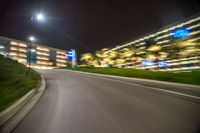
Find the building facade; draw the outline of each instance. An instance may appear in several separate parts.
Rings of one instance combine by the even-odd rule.
[[[120,67],[140,69],[165,70],[193,69],[200,69],[200,14],[190,18],[183,21],[170,26],[165,27],[158,31],[141,37],[122,45],[120,45],[110,49],[104,49],[100,51],[102,55],[98,57],[98,61],[101,66],[105,66],[110,65],[116,67]]]
[[[30,65],[29,64],[33,67],[65,67],[67,66],[66,51],[64,50],[54,48],[45,46],[43,45],[34,44],[30,45],[30,43],[22,41],[4,37],[0,37],[0,54],[2,54],[13,59],[17,60],[17,61],[26,65]]]

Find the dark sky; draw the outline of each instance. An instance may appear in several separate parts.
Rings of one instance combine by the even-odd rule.
[[[0,5],[0,35],[18,39],[25,40],[31,30],[37,38],[39,43],[58,48],[65,49],[76,48],[80,53],[87,52],[91,52],[107,47],[112,47],[130,40],[136,37],[147,33],[190,16],[200,12],[200,3],[196,0],[129,0],[131,1],[123,0],[90,0],[92,1],[84,0],[1,0]],[[46,14],[47,18],[46,22],[32,24],[31,29],[29,22],[31,16],[38,12],[38,11]]]

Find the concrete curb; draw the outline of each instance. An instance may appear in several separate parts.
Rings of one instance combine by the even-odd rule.
[[[26,95],[21,98],[16,102],[0,113],[0,126],[2,125],[9,119],[18,111],[25,105],[28,100],[30,100],[31,97],[35,94],[36,90],[37,89],[32,89],[34,90],[29,91]]]
[[[130,77],[117,76],[113,75],[102,74],[94,73],[79,71],[75,70],[59,69],[54,69],[57,70],[62,70],[74,72],[85,74],[98,76],[105,77],[110,77],[120,79],[125,79],[132,80],[143,81],[155,83],[159,83],[171,85],[176,85],[180,86],[191,87],[200,89],[200,86],[196,85],[186,84],[180,83],[176,83],[172,82],[162,81],[147,79],[138,78]]]
[[[42,80],[39,89],[34,89],[30,91],[24,96],[21,98],[16,102],[12,105],[6,109],[4,111],[0,112],[0,132],[3,133],[10,133],[24,118],[31,110],[34,106],[39,100],[41,96],[42,96],[45,90],[46,84],[44,79],[42,75]]]

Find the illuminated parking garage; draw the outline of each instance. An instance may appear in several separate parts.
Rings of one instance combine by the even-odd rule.
[[[119,45],[113,48],[105,48],[96,52],[95,54],[89,56],[89,54],[84,54],[81,59],[88,65],[92,66],[101,67],[106,67],[110,66],[114,67],[125,68],[146,69],[153,70],[169,70],[192,69],[196,69],[200,68],[200,15],[195,15],[197,16],[192,17],[181,22],[176,24],[160,30],[154,33],[142,37],[122,45]],[[90,56],[96,56],[95,60],[91,60],[94,59]]]
[[[4,37],[0,37],[0,54],[2,54],[7,57],[9,57],[17,61],[26,65],[28,65],[30,61],[30,63],[31,67],[42,68],[62,67],[66,67],[67,66],[66,51],[64,50],[54,48],[45,46],[44,45],[32,44],[30,48],[30,46],[28,42],[26,42],[9,38]]]

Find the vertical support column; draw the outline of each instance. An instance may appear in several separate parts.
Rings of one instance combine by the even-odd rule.
[[[75,68],[76,64],[76,53],[74,49],[70,50],[72,51],[72,68]]]

